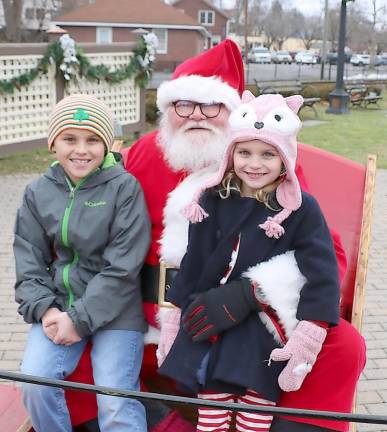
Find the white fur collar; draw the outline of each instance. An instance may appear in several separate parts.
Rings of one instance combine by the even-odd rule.
[[[181,214],[181,210],[192,201],[194,193],[216,172],[216,167],[206,167],[188,176],[169,194],[164,211],[164,219],[163,217],[164,229],[160,241],[160,251],[161,259],[170,265],[178,267],[186,251],[188,240],[188,220]]]

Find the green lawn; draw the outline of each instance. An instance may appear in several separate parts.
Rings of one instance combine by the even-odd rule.
[[[303,127],[299,135],[299,141],[319,147],[338,154],[361,163],[365,163],[367,159],[367,154],[376,154],[378,159],[378,168],[387,168],[387,92],[384,92],[383,99],[380,104],[380,109],[372,105],[367,108],[363,108],[353,107],[349,115],[337,115],[327,114],[325,111],[328,105],[325,103],[321,104],[317,107],[319,115],[318,120],[326,121],[326,123],[311,127]],[[306,107],[301,113],[302,120],[311,119],[315,119],[313,112]]]
[[[319,115],[318,119],[327,122],[320,125],[308,127],[304,126],[299,135],[299,141],[325,149],[361,163],[365,163],[367,159],[367,154],[376,154],[378,158],[378,168],[387,168],[387,92],[384,92],[382,101],[379,109],[373,106],[366,108],[352,108],[349,115],[334,115],[325,113],[328,104],[324,103],[317,106]],[[0,157],[0,175],[20,173],[42,173],[54,159],[45,149],[33,151]],[[315,119],[314,113],[306,107],[301,113],[302,120]]]
[[[8,175],[20,173],[43,173],[51,163],[55,160],[52,154],[49,153],[48,150],[41,149],[33,151],[25,152],[21,152],[6,156],[0,156],[0,175]]]

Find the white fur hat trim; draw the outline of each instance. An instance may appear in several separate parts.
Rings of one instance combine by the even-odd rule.
[[[158,108],[161,112],[165,112],[168,105],[173,102],[179,100],[188,100],[201,103],[222,103],[231,111],[238,107],[241,103],[241,99],[237,90],[232,87],[228,84],[215,76],[210,77],[206,77],[198,75],[183,76],[163,83],[159,86],[157,93],[157,104]]]

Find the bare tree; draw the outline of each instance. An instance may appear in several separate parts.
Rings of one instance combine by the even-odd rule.
[[[383,28],[385,25],[385,19],[387,11],[387,7],[384,1],[376,0],[372,0],[372,11],[371,15],[372,37],[370,42],[371,50],[371,64],[374,64],[375,57],[378,51],[378,37],[377,33],[379,28]]]
[[[338,47],[339,26],[340,14],[340,9],[337,7],[329,10],[328,17],[328,39],[331,43],[332,51],[336,52]]]
[[[55,9],[55,16],[64,14],[84,5],[86,5],[90,3],[93,3],[93,0],[57,0],[54,2],[58,5]]]
[[[382,28],[382,30],[378,31],[377,36],[376,34],[377,52],[379,53],[383,52],[387,52],[387,26],[386,28]]]
[[[6,39],[10,42],[20,42],[22,33],[22,18],[23,4],[23,0],[2,0],[3,10],[4,10],[5,28],[5,35]]]
[[[232,15],[231,20],[230,31],[231,31],[239,35],[244,33],[245,19],[243,9],[243,0],[236,0],[234,6],[232,10]]]
[[[265,17],[267,12],[262,0],[249,0],[249,21],[248,26],[249,30],[249,34],[260,35],[264,29],[264,25]]]
[[[367,17],[364,13],[364,9],[361,9],[360,6],[354,3],[347,10],[347,33],[346,35],[347,43],[351,48],[353,50],[360,52],[367,50],[372,40],[372,28],[371,23]]]
[[[55,11],[56,10],[61,7],[61,0],[34,0],[32,3],[32,7],[35,12],[34,17],[37,23],[38,38],[43,39],[45,32],[45,25],[52,16]]]
[[[294,35],[296,30],[294,26],[298,12],[294,10],[284,10],[279,0],[274,0],[269,11],[266,15],[264,22],[264,29],[267,39],[267,44],[269,48],[275,46],[279,49],[281,49],[283,44],[290,36]]]
[[[384,0],[372,0],[371,3],[372,8],[371,11],[371,18],[372,28],[376,30],[378,27],[382,28],[386,25],[387,13],[387,6]]]
[[[295,17],[295,29],[296,27],[295,35],[299,37],[303,42],[305,46],[306,50],[309,50],[314,42],[322,39],[322,28],[323,24],[320,16],[314,16],[306,17],[301,14]]]

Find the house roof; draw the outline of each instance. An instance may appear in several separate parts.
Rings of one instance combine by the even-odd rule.
[[[145,24],[150,24],[162,26],[177,26],[194,27],[198,30],[198,23],[182,11],[164,3],[163,0],[97,0],[92,4],[82,6],[67,13],[54,18],[52,21],[61,25],[66,23],[75,25],[81,25],[81,23],[88,25],[94,24],[99,25],[103,23],[115,24],[138,24],[142,26]]]
[[[230,19],[230,17],[228,13],[226,11],[219,8],[214,5],[208,0],[200,0],[201,2],[206,4],[209,8],[217,12],[223,16],[228,19]],[[176,0],[171,4],[175,7],[179,7],[178,6],[181,1],[182,0]],[[192,1],[194,0],[190,0]]]

